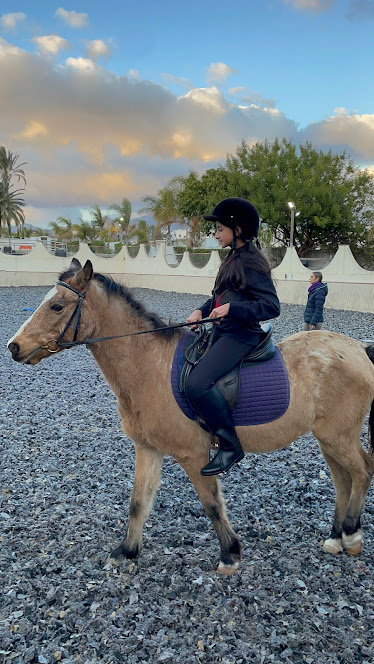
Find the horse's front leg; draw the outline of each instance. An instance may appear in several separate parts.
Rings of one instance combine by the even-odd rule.
[[[159,486],[161,469],[164,455],[160,452],[146,446],[135,444],[136,457],[134,482],[130,504],[129,520],[126,538],[120,544],[112,553],[110,557],[120,561],[126,558],[138,558],[142,549],[143,531],[144,525],[149,516],[153,503],[156,492]]]
[[[179,461],[180,465],[184,468],[196,490],[207,514],[211,520],[217,534],[220,544],[221,552],[219,564],[217,570],[220,574],[227,575],[232,574],[238,569],[241,558],[241,546],[238,538],[232,528],[227,516],[223,497],[221,492],[220,483],[217,476],[203,477],[200,473],[201,468],[207,463],[206,455],[199,455],[195,460]]]

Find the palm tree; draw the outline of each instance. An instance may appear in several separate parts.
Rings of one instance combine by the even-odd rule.
[[[72,230],[73,234],[77,236],[82,242],[87,242],[92,240],[95,234],[95,230],[92,225],[88,222],[80,219],[80,223],[72,225]]]
[[[58,240],[67,239],[71,239],[73,236],[73,225],[71,219],[60,216],[57,219],[57,221],[50,222],[48,226],[54,233]]]
[[[4,146],[0,146],[0,171],[1,201],[0,224],[0,229],[3,221],[7,224],[9,237],[11,236],[11,225],[12,221],[23,230],[25,216],[22,208],[26,205],[22,196],[19,195],[23,193],[24,187],[15,191],[11,191],[11,180],[13,177],[17,178],[18,182],[23,181],[23,184],[26,185],[26,180],[24,171],[21,167],[26,163],[18,163],[19,155],[6,150]]]
[[[137,227],[136,233],[138,242],[140,244],[147,244],[149,243],[149,239],[148,228],[145,220],[139,220]]]
[[[0,181],[0,230],[2,227],[3,223],[7,225],[9,241],[11,237],[11,229],[12,221],[14,221],[17,227],[23,227],[25,219],[25,215],[23,209],[22,209],[26,204],[24,200],[19,194],[24,190],[18,190],[12,191],[5,181]]]
[[[176,177],[171,180],[164,188],[160,190],[156,196],[146,196],[142,198],[142,202],[146,205],[139,211],[142,213],[152,214],[156,222],[157,229],[167,227],[169,237],[170,235],[170,226],[174,223],[180,223],[184,222],[184,218],[180,214],[178,208],[178,193],[181,186],[180,178]]]
[[[18,182],[22,180],[25,187],[26,183],[26,180],[24,171],[21,167],[27,163],[25,162],[19,164],[17,163],[21,155],[11,153],[10,151],[7,152],[4,146],[0,146],[0,174],[2,182],[6,184],[9,188],[12,177],[16,177],[18,180]]]
[[[137,234],[136,226],[130,223],[131,220],[132,208],[130,201],[126,198],[123,198],[121,204],[117,204],[115,203],[110,206],[110,210],[112,210],[117,213],[117,217],[112,221],[120,225],[121,231],[121,241],[127,245],[132,237],[135,237]]]
[[[104,237],[106,233],[105,225],[108,219],[108,215],[103,214],[99,205],[95,204],[91,209],[92,216],[91,225],[96,232],[99,237]]]

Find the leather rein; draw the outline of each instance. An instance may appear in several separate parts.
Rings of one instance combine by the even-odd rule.
[[[139,335],[161,331],[175,329],[193,325],[201,325],[207,323],[217,324],[218,319],[205,318],[199,321],[192,323],[184,322],[162,327],[139,331],[134,333],[129,333],[121,335],[109,336],[92,339],[77,340],[77,336],[80,329],[81,314],[82,306],[87,291],[81,292],[76,289],[65,282],[58,280],[56,284],[64,287],[76,294],[79,298],[75,308],[64,329],[57,339],[48,341],[44,346],[40,346],[32,351],[22,362],[25,363],[37,352],[43,349],[52,354],[64,349],[70,348],[81,345],[87,345],[104,341]],[[69,342],[63,342],[62,340],[65,334],[73,323],[74,334],[73,341]]]

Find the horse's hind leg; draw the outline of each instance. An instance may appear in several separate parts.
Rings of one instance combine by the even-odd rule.
[[[161,469],[163,460],[163,454],[154,449],[136,444],[135,447],[136,453],[135,474],[130,506],[129,520],[126,538],[120,544],[111,554],[111,557],[119,561],[125,558],[135,558],[139,557],[142,547],[143,531],[144,524],[148,518],[151,510],[156,492],[159,486]]]
[[[350,555],[357,555],[361,551],[363,533],[360,522],[361,513],[370,485],[374,470],[374,459],[363,450],[360,442],[359,435],[355,432],[351,436],[347,433],[328,442],[324,439],[322,445],[324,453],[329,455],[349,474],[351,481],[351,488],[345,513],[342,517],[343,505],[347,500],[348,488],[347,475],[341,473],[338,482],[338,486],[345,486],[338,499],[339,503],[337,522],[337,530],[339,530],[339,522],[342,518],[342,541],[343,546]],[[335,464],[335,471],[337,475],[337,468]],[[334,482],[335,477],[333,473]]]
[[[227,575],[232,574],[238,569],[241,558],[241,548],[240,543],[227,517],[224,501],[221,492],[219,480],[216,476],[204,477],[200,474],[201,467],[206,464],[206,458],[201,456],[193,461],[185,462],[180,462],[182,466],[188,475],[198,494],[206,513],[211,520],[217,534],[220,544],[221,551],[220,560],[217,570],[220,574]]]
[[[330,469],[336,492],[335,505],[335,510],[332,529],[330,536],[323,544],[323,549],[330,553],[336,554],[343,551],[342,540],[342,525],[346,514],[351,492],[352,483],[350,474],[329,454],[326,451],[321,444],[321,451]]]

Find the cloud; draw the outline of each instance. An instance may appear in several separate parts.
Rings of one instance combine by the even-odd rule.
[[[80,57],[76,58],[70,57],[66,59],[66,65],[71,68],[76,70],[90,72],[96,70],[96,65],[94,61],[90,59]]]
[[[0,57],[19,55],[21,55],[25,53],[25,51],[13,45],[8,43],[7,41],[0,37]]]
[[[26,15],[22,12],[11,13],[3,14],[0,19],[0,23],[1,27],[5,30],[13,30],[16,26],[18,22],[26,19]]]
[[[325,10],[329,8],[334,4],[334,0],[283,0],[287,4],[291,4],[295,10],[307,11],[320,12]]]
[[[241,96],[243,101],[249,104],[253,104],[259,106],[263,106],[269,108],[274,108],[276,105],[276,101],[272,98],[266,98],[262,97],[259,93],[255,92],[250,92],[246,95]]]
[[[141,77],[139,71],[135,69],[130,69],[128,72],[128,77],[132,78],[139,81],[141,80]]]
[[[109,47],[101,40],[97,39],[90,42],[87,46],[86,51],[90,58],[95,59],[101,56],[109,57],[110,53]]]
[[[194,86],[191,81],[185,78],[172,75],[171,74],[163,73],[161,75],[163,82],[167,85],[170,83],[174,83],[188,90],[190,90],[194,88]]]
[[[57,35],[46,35],[39,37],[34,37],[33,40],[38,46],[41,52],[45,55],[56,55],[61,49],[65,49],[69,46],[69,42],[65,39]]]
[[[345,149],[360,163],[374,163],[374,115],[359,115],[338,107],[332,117],[299,130],[295,122],[278,109],[263,104],[264,100],[257,92],[249,93],[250,104],[236,103],[215,86],[193,89],[178,97],[164,86],[132,76],[117,76],[86,58],[68,58],[64,67],[56,68],[52,60],[22,51],[0,39],[0,76],[1,84],[0,107],[0,144],[20,154],[26,165],[27,186],[26,195],[28,204],[35,209],[88,207],[95,203],[104,207],[127,196],[135,204],[146,194],[154,193],[176,174],[186,174],[191,169],[202,172],[223,162],[227,153],[233,153],[243,138],[250,145],[266,138],[272,142],[276,137],[304,141],[309,138],[315,145]],[[42,212],[38,225],[46,219]]]
[[[207,80],[211,83],[224,83],[228,77],[232,75],[237,73],[237,69],[231,68],[227,65],[221,62],[214,62],[216,63],[211,63],[208,69],[207,74]]]
[[[352,21],[357,21],[374,20],[374,4],[373,0],[351,0],[349,5],[347,14],[347,18]]]
[[[344,149],[358,162],[370,162],[374,160],[374,114],[366,114],[360,115],[356,113],[349,113],[343,108],[336,108],[334,116],[318,123],[313,123],[302,132],[306,138],[310,140],[316,145],[331,147],[341,150]]]
[[[55,16],[60,18],[71,27],[74,28],[84,27],[84,26],[88,25],[88,13],[78,13],[74,10],[68,11],[61,7],[55,12]]]

